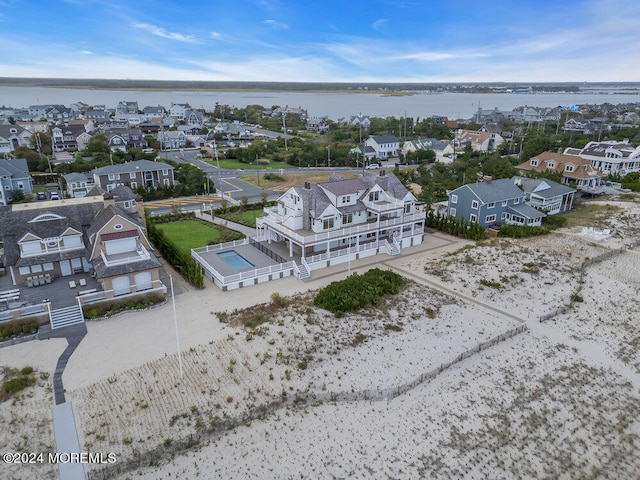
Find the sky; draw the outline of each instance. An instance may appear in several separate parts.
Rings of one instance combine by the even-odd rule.
[[[347,82],[640,82],[640,0],[494,0],[487,2],[475,0],[305,0],[157,0],[0,0],[0,77],[32,77],[234,81]]]

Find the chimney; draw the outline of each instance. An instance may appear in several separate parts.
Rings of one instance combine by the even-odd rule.
[[[483,175],[483,182],[489,184],[492,182],[492,176],[485,175],[484,177]]]
[[[312,195],[310,182],[305,182],[304,187],[301,192],[302,200],[303,230],[311,230],[310,216],[311,204],[311,197]]]

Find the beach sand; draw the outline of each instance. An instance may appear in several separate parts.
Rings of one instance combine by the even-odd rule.
[[[373,266],[392,269],[408,278],[407,289],[378,308],[338,318],[309,304],[312,292],[347,275],[346,264],[315,272],[308,283],[289,278],[224,293],[211,284],[199,291],[181,283],[175,301],[181,356],[178,352],[172,301],[151,309],[87,323],[88,333],[68,363],[63,378],[67,400],[72,401],[81,445],[88,451],[117,453],[119,472],[96,464],[86,468],[94,478],[411,478],[634,478],[640,470],[640,324],[638,320],[640,252],[635,248],[580,270],[583,263],[639,238],[640,203],[618,202],[620,209],[603,225],[616,233],[600,243],[582,237],[576,228],[528,240],[493,239],[480,245],[440,234],[427,234],[424,246],[405,249],[400,257],[379,256],[351,263],[352,270],[360,273]],[[0,348],[0,365],[20,368],[27,364],[51,375],[17,401],[0,404],[3,445],[12,446],[26,435],[25,451],[38,451],[52,444],[51,426],[46,424],[53,404],[50,381],[65,340],[50,340]],[[234,311],[253,306],[268,320],[252,330],[233,325]],[[18,478],[57,478],[56,468],[25,466],[3,470]],[[287,306],[276,309],[269,305],[273,293],[292,298]],[[563,309],[542,324],[539,316]]]

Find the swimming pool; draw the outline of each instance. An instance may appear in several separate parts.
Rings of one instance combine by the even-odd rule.
[[[218,253],[217,254],[222,260],[237,271],[241,271],[254,268],[254,265],[248,261],[242,256],[235,251],[231,250]]]

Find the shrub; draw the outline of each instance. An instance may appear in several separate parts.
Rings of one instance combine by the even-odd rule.
[[[541,226],[525,226],[517,225],[503,224],[499,230],[499,237],[520,238],[527,238],[529,237],[545,235],[549,233],[549,229]]]
[[[156,304],[164,301],[164,295],[157,293],[149,293],[143,296],[121,299],[114,299],[110,300],[83,306],[83,312],[86,318],[89,319],[105,316],[109,316],[127,310],[138,310],[147,306]]]
[[[349,311],[356,311],[367,306],[376,305],[385,295],[398,293],[405,280],[396,273],[375,268],[362,275],[355,274],[342,281],[333,282],[319,291],[314,300],[314,305],[330,311],[338,317]]]
[[[39,325],[38,321],[33,317],[29,317],[0,324],[0,339],[31,333],[37,332]]]

